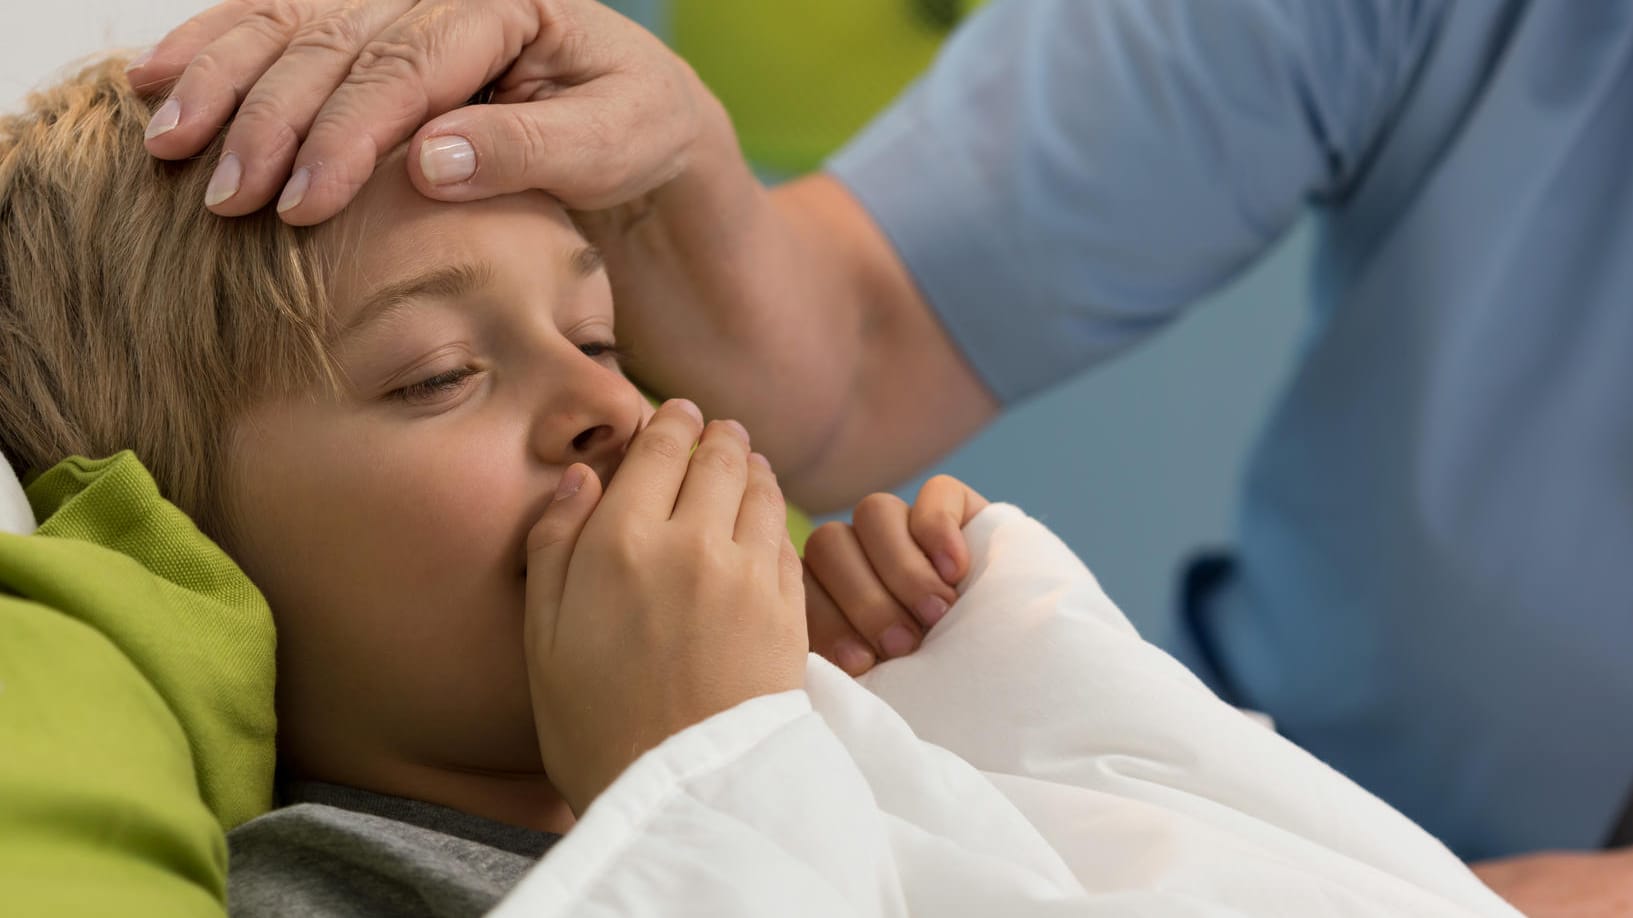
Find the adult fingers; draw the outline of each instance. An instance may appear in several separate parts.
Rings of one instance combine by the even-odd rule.
[[[193,54],[164,104],[155,112],[146,132],[146,148],[155,156],[166,159],[178,159],[194,155],[212,141],[257,80],[272,66],[301,28],[316,15],[317,0],[260,0],[236,5],[237,20]]]
[[[294,161],[294,169],[277,204],[286,221],[298,225],[316,224],[339,212],[367,181],[380,159],[428,120],[464,103],[480,88],[505,70],[525,46],[550,39],[548,29],[562,27],[553,17],[572,3],[542,4],[473,0],[426,0],[363,45],[343,82],[322,105]]]
[[[239,22],[255,0],[225,0],[188,19],[165,35],[158,43],[133,59],[126,68],[131,82],[138,91],[149,92],[171,85],[183,72],[199,51],[222,35]]]
[[[539,520],[529,532],[526,543],[527,561],[526,608],[533,637],[546,640],[553,644],[556,614],[570,561],[584,526],[602,495],[601,483],[593,470],[585,464],[574,464],[564,472],[554,497]]]
[[[868,496],[853,511],[853,529],[869,561],[883,583],[900,605],[911,611],[920,624],[928,628],[940,621],[957,598],[956,591],[943,580],[909,531],[909,506],[894,494],[882,493]]]
[[[962,532],[963,526],[988,505],[989,501],[952,476],[939,475],[930,479],[921,489],[910,511],[909,528],[915,540],[946,584],[956,587],[968,573],[970,560],[969,551]]]
[[[699,119],[649,109],[663,100],[652,88],[632,79],[617,87],[591,84],[536,101],[460,108],[435,118],[414,135],[409,152],[410,179],[425,196],[458,203],[531,189],[546,190],[575,210],[598,210],[624,203],[675,177],[682,164],[677,154],[697,137]]]
[[[616,475],[608,486],[604,501],[609,511],[655,521],[667,521],[674,515],[677,497],[687,473],[690,455],[703,428],[702,414],[694,403],[682,398],[663,403],[645,427],[632,440]]]
[[[413,0],[348,0],[300,25],[276,59],[254,82],[233,118],[206,202],[218,215],[237,216],[258,210],[283,188],[300,145],[325,101],[343,82],[365,44],[413,7]],[[190,89],[185,76],[172,98],[181,99],[184,112],[190,104],[183,93]]]
[[[875,665],[877,658],[869,644],[857,634],[833,600],[807,567],[803,573],[803,587],[810,649],[824,657],[852,676],[860,676]]]
[[[829,523],[815,530],[807,544],[806,564],[855,630],[866,639],[881,658],[892,658],[909,654],[918,646],[921,630],[910,614],[896,600],[886,588],[872,567],[852,527],[842,523]]]

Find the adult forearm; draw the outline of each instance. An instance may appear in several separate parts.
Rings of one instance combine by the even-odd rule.
[[[844,242],[825,232],[819,199],[796,185],[774,193],[763,187],[743,161],[723,111],[713,111],[707,120],[710,126],[681,175],[652,194],[617,211],[582,218],[586,232],[605,252],[616,296],[620,340],[632,355],[631,372],[657,393],[692,397],[711,415],[738,418],[753,432],[756,448],[769,455],[790,486],[831,440],[853,394],[863,349],[864,280]],[[719,109],[710,96],[703,104]]]
[[[713,415],[735,417],[750,427],[757,447],[773,460],[789,496],[811,510],[845,507],[865,493],[895,484],[962,441],[997,411],[997,404],[969,369],[919,293],[894,249],[857,200],[833,178],[817,174],[769,191],[756,180],[739,153],[725,115],[710,96],[709,127],[680,176],[640,202],[587,222],[586,231],[606,250],[618,305],[620,335],[635,353],[634,372],[641,381],[665,394],[685,394]]]

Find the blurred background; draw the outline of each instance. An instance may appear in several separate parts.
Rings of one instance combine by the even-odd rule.
[[[1251,441],[1289,364],[1300,322],[1310,244],[1308,226],[1300,226],[1247,276],[1202,304],[1151,342],[1018,409],[933,470],[959,475],[992,498],[1015,502],[1053,526],[1089,563],[1112,595],[1148,637],[1161,638],[1171,626],[1175,576],[1184,559],[1200,547],[1228,543],[1236,489]],[[815,168],[929,64],[946,33],[983,0],[611,0],[614,6],[663,37],[694,66],[730,109],[747,155],[770,182]],[[7,1],[5,37],[0,37],[0,105],[11,108],[72,61],[106,48],[146,46],[205,5],[201,0],[70,0],[28,5]],[[902,485],[909,498],[921,479]]]

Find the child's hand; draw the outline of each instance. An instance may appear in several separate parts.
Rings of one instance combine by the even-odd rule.
[[[689,402],[669,402],[632,441],[622,466],[603,496],[600,481],[586,465],[574,465],[565,473],[558,496],[529,534],[525,641],[536,726],[545,770],[578,814],[634,760],[669,736],[753,697],[801,687],[808,642],[799,616],[802,605],[800,564],[785,529],[785,502],[765,459],[752,454],[740,425],[716,422],[700,435],[702,417]]]
[[[877,660],[903,656],[917,648],[924,632],[941,619],[956,599],[956,586],[968,572],[970,558],[961,529],[989,502],[958,479],[943,475],[926,482],[911,507],[891,493],[871,494],[854,508],[852,524],[828,523],[816,530],[807,544],[805,558],[806,612],[811,648],[855,677],[869,670]]]

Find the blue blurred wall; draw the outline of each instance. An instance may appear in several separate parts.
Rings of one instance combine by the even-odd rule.
[[[1111,595],[1147,637],[1159,640],[1171,625],[1174,584],[1182,561],[1198,548],[1229,543],[1237,489],[1252,442],[1290,366],[1303,313],[1311,245],[1311,226],[1301,225],[1247,275],[1202,303],[1153,339],[1061,387],[1016,408],[935,469],[960,476],[991,498],[1011,501],[1044,520],[1083,557]],[[909,499],[922,479],[900,489]]]

